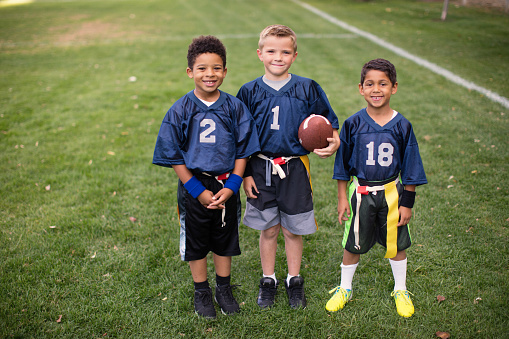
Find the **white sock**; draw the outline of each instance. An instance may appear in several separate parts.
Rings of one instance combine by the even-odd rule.
[[[341,280],[340,287],[344,288],[345,289],[350,290],[352,289],[352,285],[353,277],[355,273],[358,263],[350,265],[344,265],[342,262],[341,267]]]
[[[266,277],[272,278],[275,282],[277,285],[277,281],[276,277],[275,272],[271,275],[267,275],[263,274],[264,279]]]
[[[288,273],[286,281],[287,281],[287,285],[289,286],[291,278],[296,277],[294,276],[293,276]],[[298,274],[297,276],[299,276]]]
[[[407,257],[403,260],[399,261],[395,261],[391,259],[389,259],[393,274],[395,283],[394,287],[394,291],[399,290],[406,290],[406,283],[407,261]]]

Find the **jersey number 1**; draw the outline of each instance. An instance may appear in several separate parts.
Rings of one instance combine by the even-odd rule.
[[[279,130],[280,128],[280,126],[278,122],[279,118],[279,106],[277,106],[272,109],[273,115],[273,121],[270,127],[271,129],[275,130]]]
[[[393,157],[394,149],[393,145],[389,143],[381,143],[378,148],[378,161],[379,165],[383,167],[387,167],[391,165],[393,161]],[[368,158],[366,161],[366,165],[372,166],[376,165],[374,158],[374,142],[372,141],[365,146],[368,150]]]

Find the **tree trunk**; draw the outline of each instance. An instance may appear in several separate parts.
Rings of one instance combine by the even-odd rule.
[[[441,18],[442,21],[445,21],[447,15],[449,0],[444,0],[444,2]]]

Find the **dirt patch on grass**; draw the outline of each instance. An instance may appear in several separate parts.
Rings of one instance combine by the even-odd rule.
[[[67,43],[81,41],[86,41],[104,39],[113,39],[127,37],[127,32],[122,31],[119,25],[97,21],[85,22],[78,25],[71,25],[73,24],[52,27],[48,30],[50,34],[54,36],[55,41],[59,43]]]

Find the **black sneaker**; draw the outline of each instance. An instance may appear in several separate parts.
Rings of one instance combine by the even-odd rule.
[[[215,300],[220,307],[222,313],[226,315],[231,315],[240,311],[240,307],[232,293],[232,286],[228,284],[223,286],[216,286],[215,295]]]
[[[290,279],[290,284],[287,283],[287,279],[285,279],[285,288],[286,288],[289,300],[289,304],[291,308],[296,309],[300,307],[305,308],[307,304],[306,299],[304,293],[304,279],[300,276],[295,276]]]
[[[216,313],[212,299],[212,292],[210,288],[204,289],[196,289],[194,293],[194,301],[195,313],[206,318],[212,319],[216,319]]]
[[[270,307],[274,304],[275,300],[275,296],[277,291],[277,285],[274,279],[267,277],[263,277],[260,281],[258,298],[256,303],[262,308],[266,308]]]

